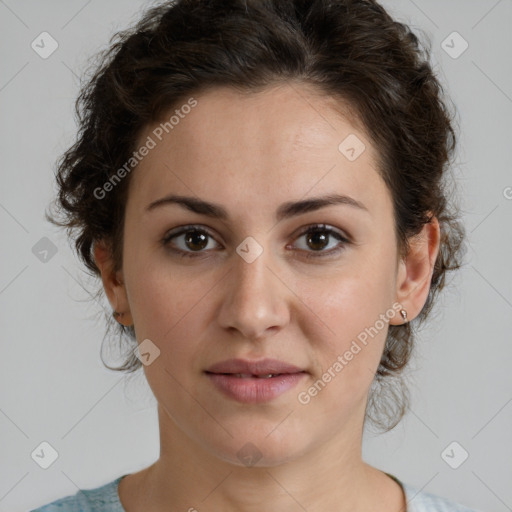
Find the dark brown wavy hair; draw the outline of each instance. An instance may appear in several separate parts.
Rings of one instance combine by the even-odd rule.
[[[95,194],[133,155],[140,132],[190,96],[210,88],[224,86],[250,93],[285,82],[311,85],[321,93],[351,107],[354,122],[360,122],[380,155],[379,170],[393,198],[397,249],[402,257],[408,252],[409,242],[435,215],[441,226],[441,244],[426,302],[418,318],[402,325],[390,325],[383,355],[370,392],[365,418],[384,431],[392,429],[403,416],[410,399],[401,373],[410,358],[417,327],[428,317],[438,293],[445,285],[446,272],[461,267],[465,235],[448,178],[455,149],[454,113],[448,108],[443,90],[430,64],[430,40],[425,46],[408,26],[392,19],[383,7],[374,0],[176,0],[148,8],[134,27],[115,34],[84,80],[76,105],[79,130],[75,144],[59,159],[56,178],[59,193],[54,205],[58,212],[45,215],[50,222],[66,228],[81,260],[93,276],[101,276],[93,255],[94,242],[101,240],[109,242],[116,271],[122,268],[123,224],[130,174],[122,180],[101,200]],[[136,342],[134,328],[120,325],[108,314],[108,332],[116,326],[121,347],[128,337],[129,355],[122,366],[106,368],[132,373],[143,365],[133,353]],[[104,291],[100,286],[96,298]]]

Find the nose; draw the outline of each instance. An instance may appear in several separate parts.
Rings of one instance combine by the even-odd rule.
[[[289,304],[290,298],[293,294],[283,281],[284,281],[273,268],[277,265],[269,265],[270,259],[265,251],[250,263],[235,253],[232,267],[225,277],[222,290],[222,300],[218,317],[219,324],[225,329],[233,332],[237,331],[246,339],[257,340],[281,330],[290,320]]]

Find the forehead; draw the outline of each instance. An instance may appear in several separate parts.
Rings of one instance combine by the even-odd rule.
[[[332,193],[346,194],[365,203],[372,203],[376,209],[390,207],[385,185],[377,171],[378,154],[359,123],[354,124],[345,114],[344,105],[309,88],[296,84],[285,84],[255,93],[244,94],[229,88],[216,88],[192,97],[197,101],[196,107],[180,109],[179,104],[163,116],[162,123],[156,122],[146,127],[139,139],[140,146],[151,138],[155,144],[134,170],[131,180],[129,201],[139,210],[165,194],[176,193],[199,197],[228,205],[246,213],[248,208],[273,209],[283,202]],[[165,124],[174,114],[173,123]]]

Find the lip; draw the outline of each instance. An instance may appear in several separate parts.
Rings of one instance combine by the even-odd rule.
[[[251,374],[256,375],[279,374],[289,374],[302,372],[303,369],[276,359],[271,359],[267,358],[261,360],[253,361],[238,358],[234,359],[230,359],[214,364],[205,371],[218,374],[224,373],[235,374]]]
[[[241,359],[229,359],[213,365],[207,369],[205,373],[218,390],[228,397],[242,403],[262,403],[270,401],[296,386],[299,381],[305,376],[307,372],[296,366],[274,359],[265,359],[257,361],[252,361]],[[271,377],[260,377],[270,374],[276,374]],[[240,375],[253,375],[253,377],[241,377]]]

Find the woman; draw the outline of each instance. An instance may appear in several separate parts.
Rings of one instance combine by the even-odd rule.
[[[448,271],[459,268],[464,231],[444,192],[445,174],[455,147],[455,134],[440,86],[416,37],[373,0],[211,0],[183,0],[150,9],[134,30],[121,33],[79,99],[81,130],[76,144],[62,157],[57,175],[62,220],[49,216],[55,224],[77,230],[76,247],[87,268],[100,278],[121,330],[132,342],[129,358],[120,370],[133,371],[142,367],[158,403],[161,448],[159,459],[149,467],[92,490],[83,491],[37,510],[179,511],[320,510],[352,511],[469,511],[466,507],[418,490],[361,460],[362,433],[367,419],[384,430],[392,429],[402,418],[408,401],[399,376],[411,356],[415,326],[426,319]]]

